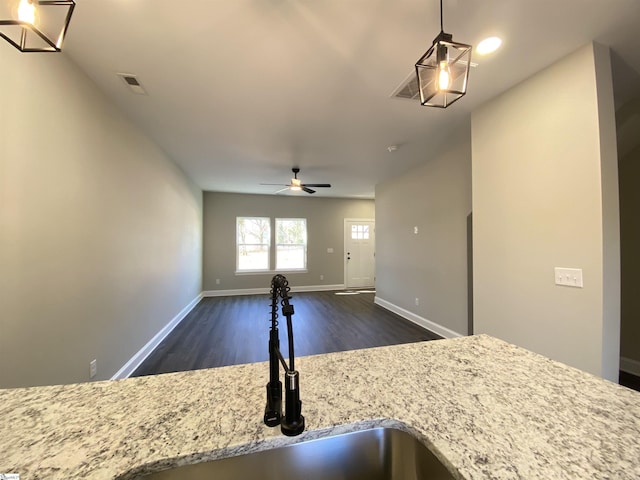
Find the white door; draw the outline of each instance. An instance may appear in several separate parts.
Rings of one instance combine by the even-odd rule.
[[[345,219],[345,284],[346,288],[354,288],[373,287],[375,280],[375,224],[374,220],[367,220]]]

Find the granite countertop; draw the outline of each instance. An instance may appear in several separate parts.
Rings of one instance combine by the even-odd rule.
[[[262,425],[269,364],[261,363],[94,383],[0,390],[0,473],[18,473],[21,479],[88,479],[135,478],[138,474],[207,459],[219,458],[376,426],[395,426],[416,435],[460,478],[523,479],[640,479],[640,394],[488,336],[476,336],[296,358],[307,430],[298,437],[284,437],[278,429]]]

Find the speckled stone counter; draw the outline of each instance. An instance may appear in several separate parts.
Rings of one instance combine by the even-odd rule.
[[[524,479],[640,479],[640,393],[615,385],[488,336],[478,336],[298,358],[306,432],[292,439],[262,424],[269,365],[262,363],[106,382],[22,389],[0,390],[0,473],[19,473],[21,479],[93,479],[130,478],[168,466],[219,458],[375,426],[394,426],[410,432],[432,449],[459,478]]]

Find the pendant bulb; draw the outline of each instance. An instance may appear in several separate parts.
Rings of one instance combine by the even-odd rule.
[[[18,20],[23,22],[28,23],[33,25],[35,22],[36,8],[32,0],[20,0],[18,8]]]
[[[451,84],[451,76],[450,65],[447,47],[441,44],[437,45],[437,60],[436,83],[436,87],[438,91],[448,90]]]
[[[448,90],[450,86],[450,82],[451,76],[450,70],[448,62],[444,61],[439,64],[438,70],[438,90],[442,91],[444,90]]]

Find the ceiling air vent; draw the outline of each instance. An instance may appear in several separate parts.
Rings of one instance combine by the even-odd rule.
[[[123,73],[116,74],[122,79],[125,84],[133,93],[141,95],[148,95],[146,91],[138,79],[136,75]]]
[[[412,100],[415,99],[419,99],[419,89],[416,72],[412,71],[405,79],[396,89],[391,96],[393,97]]]

